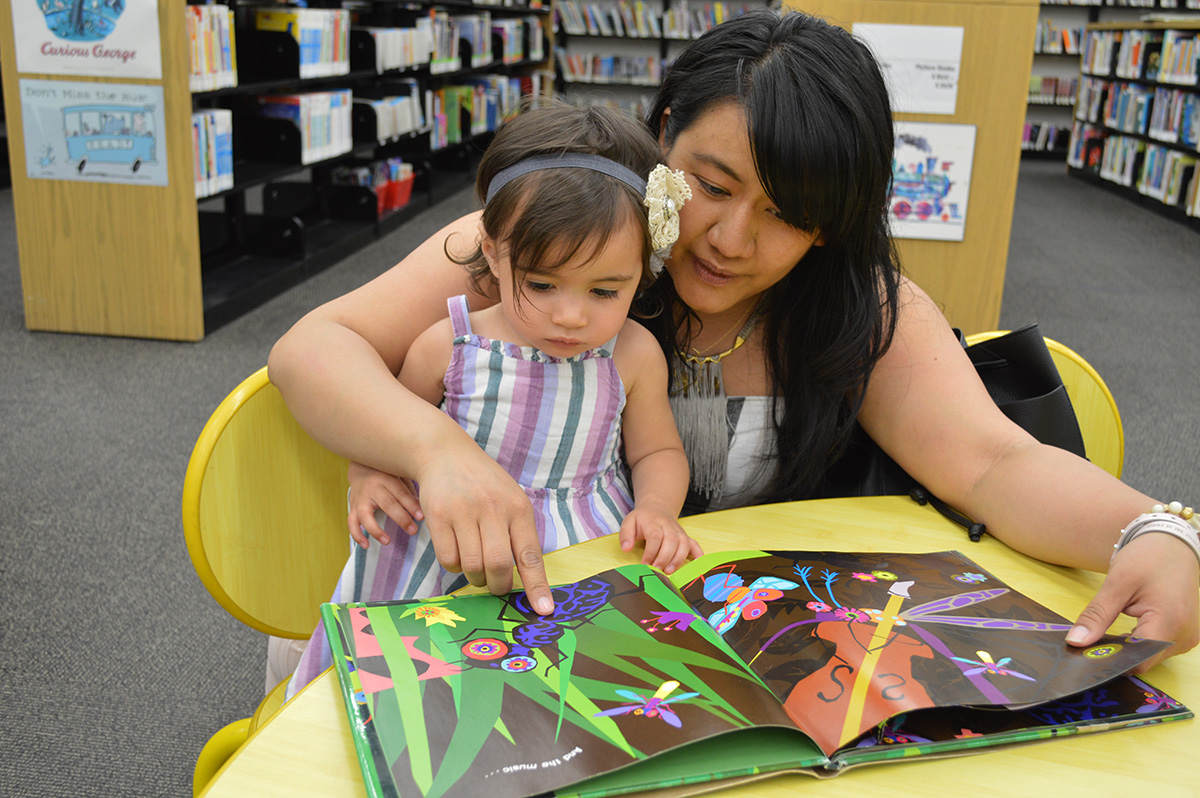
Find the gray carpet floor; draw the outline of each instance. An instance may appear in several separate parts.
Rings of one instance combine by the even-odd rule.
[[[272,342],[307,310],[377,275],[450,219],[474,206],[470,191],[463,191],[352,257],[196,343],[190,344],[26,332],[23,319],[11,191],[0,191],[0,538],[0,598],[7,609],[0,627],[0,796],[188,796],[195,755],[215,729],[250,712],[262,694],[264,638],[226,615],[207,594],[191,568],[182,540],[179,501],[188,455],[207,417],[232,387],[264,363]],[[1039,320],[1045,333],[1077,349],[1105,376],[1126,422],[1126,481],[1157,496],[1200,501],[1196,454],[1200,449],[1200,377],[1194,348],[1200,333],[1200,235],[1064,175],[1062,165],[1030,162],[1021,167],[1001,324],[1006,328]]]

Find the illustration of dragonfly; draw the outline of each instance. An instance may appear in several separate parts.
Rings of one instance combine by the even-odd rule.
[[[624,715],[631,714],[650,718],[659,717],[673,727],[681,728],[682,722],[676,713],[670,708],[669,704],[698,696],[699,692],[688,692],[679,694],[668,700],[667,696],[679,686],[679,681],[671,680],[663,683],[652,697],[648,698],[630,690],[618,689],[614,692],[632,702],[614,708],[595,713],[595,717]]]
[[[961,657],[950,657],[950,659],[976,666],[963,672],[965,676],[973,676],[978,674],[1012,676],[1029,681],[1036,681],[1036,679],[1007,667],[1008,663],[1012,662],[1012,657],[1005,657],[995,662],[988,651],[976,651],[979,661]]]

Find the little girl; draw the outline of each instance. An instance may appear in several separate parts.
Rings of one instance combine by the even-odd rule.
[[[687,492],[687,463],[668,403],[666,361],[653,335],[626,316],[636,292],[652,280],[679,232],[674,210],[691,194],[682,179],[657,166],[658,145],[640,123],[608,109],[554,105],[526,112],[502,127],[481,160],[476,187],[483,204],[478,245],[461,263],[469,270],[475,289],[500,303],[470,313],[466,295],[449,299],[449,315],[414,340],[398,377],[409,390],[444,409],[524,488],[532,504],[543,552],[618,530],[627,551],[638,538],[647,541],[645,561],[668,570],[701,551],[676,522]],[[394,511],[381,528],[372,517],[362,524],[381,545],[370,546],[350,514],[357,542],[331,600],[335,602],[421,598],[450,592],[467,584],[464,575],[447,572],[438,561],[459,562],[455,541],[432,537],[413,497],[397,482],[389,492],[401,494],[406,510]],[[288,697],[332,663],[323,625],[318,625],[288,687]],[[352,504],[380,507],[386,496],[359,496]],[[649,198],[645,177],[654,170]],[[463,491],[470,491],[470,475],[464,475]]]

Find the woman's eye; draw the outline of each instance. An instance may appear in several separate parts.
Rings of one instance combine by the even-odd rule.
[[[701,178],[697,177],[696,180],[705,192],[713,196],[725,196],[729,193],[724,189],[720,188],[708,182]]]
[[[611,289],[605,289],[597,288],[593,290],[593,294],[599,298],[610,299],[615,298],[619,296],[619,291]]]
[[[527,281],[525,285],[526,290],[537,293],[552,291],[553,286],[552,284],[541,282]]]

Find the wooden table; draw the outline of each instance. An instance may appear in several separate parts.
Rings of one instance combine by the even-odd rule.
[[[1158,726],[1065,738],[1039,744],[948,759],[880,765],[853,770],[823,782],[804,776],[782,776],[718,792],[714,796],[790,796],[803,789],[825,798],[872,795],[1152,795],[1156,798],[1200,795],[1200,724],[1187,720]],[[904,496],[789,503],[725,511],[685,519],[684,527],[709,551],[755,548],[771,549],[918,552],[958,549],[1027,595],[1070,619],[1083,608],[1102,580],[1099,574],[1050,566],[1017,553],[987,535],[980,544],[970,543],[963,530]],[[329,670],[286,705],[239,750],[209,784],[205,796],[314,796],[360,798],[365,792],[335,674]],[[567,582],[638,559],[620,551],[614,535],[547,555],[547,570],[552,582]],[[1200,648],[1159,665],[1146,676],[1151,683],[1195,710],[1200,704]]]

